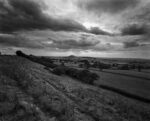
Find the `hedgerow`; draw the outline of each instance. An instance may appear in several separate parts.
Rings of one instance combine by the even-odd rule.
[[[57,75],[67,75],[73,78],[80,80],[82,82],[90,84],[93,84],[95,80],[96,80],[100,77],[95,73],[93,73],[87,70],[80,70],[73,68],[71,68],[63,66],[59,66],[59,67],[54,68],[52,72]]]

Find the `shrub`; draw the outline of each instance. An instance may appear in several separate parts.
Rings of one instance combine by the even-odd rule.
[[[18,50],[17,52],[16,50],[16,55],[18,56],[25,57],[26,56],[22,51]]]
[[[93,73],[87,70],[79,70],[74,68],[70,68],[62,66],[54,68],[52,72],[57,75],[67,75],[74,78],[79,80],[85,83],[91,84],[95,83],[93,82],[99,78],[99,76],[95,73]]]
[[[77,74],[79,74],[78,79],[79,79],[83,82],[90,84],[93,84],[94,81],[98,79],[98,75],[95,73],[93,73],[87,70],[82,70]]]
[[[59,67],[54,68],[52,72],[57,75],[61,75],[66,74],[66,68],[62,66],[57,66]]]
[[[78,78],[79,72],[79,70],[72,68],[67,68],[66,71],[66,75],[68,75],[75,78]]]

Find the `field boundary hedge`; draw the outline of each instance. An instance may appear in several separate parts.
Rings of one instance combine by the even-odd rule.
[[[142,102],[146,103],[150,103],[150,99],[139,96],[125,91],[125,90],[120,89],[106,85],[98,85],[99,88],[100,86],[100,88],[108,90],[122,95],[129,98],[135,99]]]

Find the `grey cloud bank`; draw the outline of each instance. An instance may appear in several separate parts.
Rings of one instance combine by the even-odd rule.
[[[63,18],[58,19],[48,16],[47,15],[42,13],[41,6],[41,5],[34,1],[30,0],[8,0],[7,6],[6,3],[4,1],[0,1],[0,23],[1,23],[0,27],[0,31],[3,32],[9,32],[23,30],[42,29],[51,29],[56,31],[60,30],[71,31],[84,31],[86,30],[84,26],[73,20],[69,19],[61,19]]]
[[[110,56],[110,50],[113,57],[117,52],[117,56],[121,57],[123,52],[129,51],[127,55],[133,55],[133,49],[139,53],[136,53],[136,57],[142,58],[142,53],[150,54],[150,49],[148,49],[150,44],[149,37],[150,39],[150,0],[145,1],[143,0],[65,0],[23,0],[0,0],[0,44],[1,48],[15,48],[19,48],[28,49],[28,52],[31,52],[49,55],[49,53],[53,54],[56,52],[61,54],[70,53],[83,53],[86,55],[94,55],[94,53],[98,56]],[[49,52],[53,50],[53,53]],[[145,47],[146,49],[142,49]]]

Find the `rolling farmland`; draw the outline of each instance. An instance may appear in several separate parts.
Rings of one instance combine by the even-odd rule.
[[[150,117],[150,111],[149,104],[127,98],[122,95],[112,92],[113,91],[103,89],[96,86],[83,83],[77,79],[72,78],[66,75],[59,76],[54,74],[49,71],[42,65],[21,57],[13,56],[2,56],[0,59],[0,106],[0,120],[5,121],[19,121],[20,119],[26,121],[33,121],[34,118],[37,121],[80,121],[78,120],[87,121],[123,121],[127,120],[138,121],[149,121]],[[106,75],[100,72],[96,72],[99,74],[101,73],[101,79],[104,79],[107,77],[111,85],[110,75]],[[117,81],[116,84],[121,87],[121,84],[119,85]],[[113,82],[112,85],[116,85]],[[6,120],[10,118],[12,120]],[[132,84],[135,85],[135,83]]]
[[[99,73],[100,79],[95,83],[98,85],[104,85],[116,88],[117,89],[123,90],[131,94],[133,94],[141,97],[150,99],[150,80],[142,78],[142,76],[144,77],[144,74],[145,76],[145,78],[147,74],[145,74],[141,73],[143,72],[135,72],[135,74],[137,76],[136,74],[139,73],[138,76],[140,76],[141,78],[133,77],[134,73],[129,71],[128,70],[129,75],[132,75],[130,76],[125,75],[123,74],[127,74],[127,72],[125,73],[121,72],[121,71],[116,73],[115,71],[112,73],[109,72],[111,71],[106,72],[98,71],[100,72],[96,71],[95,71],[98,75]],[[123,75],[121,75],[122,73]],[[117,74],[118,73],[120,74]]]
[[[108,72],[114,74],[118,74],[131,77],[139,78],[147,80],[150,80],[150,72],[147,71],[149,70],[143,70],[140,72],[139,72],[136,70],[111,70],[107,69],[103,71]]]

